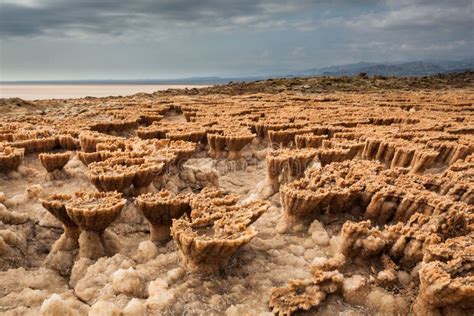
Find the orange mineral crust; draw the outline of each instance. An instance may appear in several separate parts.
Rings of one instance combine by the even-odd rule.
[[[446,75],[402,78],[374,76],[297,78],[280,78],[250,82],[237,82],[196,89],[162,91],[115,97],[26,101],[18,99],[0,99],[0,315],[270,315],[474,315],[474,72]]]

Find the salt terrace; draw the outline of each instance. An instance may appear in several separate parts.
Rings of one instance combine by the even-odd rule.
[[[328,315],[344,312],[354,315],[466,315],[474,313],[474,91],[471,81],[464,88],[355,91],[308,93],[285,91],[251,93],[178,93],[139,94],[127,97],[91,98],[31,102],[28,107],[5,108],[0,117],[0,314],[60,315],[119,313],[126,315],[163,314],[289,315],[299,312]]]

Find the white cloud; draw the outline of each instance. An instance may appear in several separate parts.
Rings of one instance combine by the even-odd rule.
[[[402,1],[401,5],[395,6],[393,2],[388,11],[375,13],[374,12],[351,18],[345,22],[350,27],[355,27],[363,29],[386,29],[401,28],[426,27],[436,27],[464,25],[470,25],[474,28],[474,20],[473,16],[472,3],[465,6],[454,6],[448,1],[444,4],[421,3],[406,1]]]
[[[12,5],[16,5],[26,7],[30,7],[32,8],[41,6],[39,2],[36,0],[2,0],[1,3],[3,4]]]

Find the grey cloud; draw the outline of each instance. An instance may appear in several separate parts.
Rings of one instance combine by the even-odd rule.
[[[389,60],[403,59],[446,58],[464,58],[472,55],[472,47],[474,47],[474,35],[473,0],[454,0],[450,1],[432,0],[386,0],[381,8],[347,18],[331,17],[321,22],[327,29],[341,27],[352,35],[343,45],[354,56],[366,56],[364,60],[373,60],[382,55]]]
[[[363,61],[407,61],[431,58],[448,59],[472,57],[474,42],[473,0],[218,0],[0,0],[0,79],[125,78],[150,78],[203,75],[243,75],[269,73],[287,73],[292,70]]]
[[[253,23],[264,23],[283,14],[299,12],[317,6],[321,1],[304,0],[296,2],[288,0],[273,1],[263,0],[243,0],[239,1],[227,0],[162,0],[156,1],[148,0],[130,1],[126,0],[112,1],[94,1],[82,0],[76,1],[58,0],[56,1],[43,1],[39,6],[28,6],[7,2],[0,5],[0,33],[3,37],[16,36],[32,36],[51,32],[58,33],[74,30],[83,30],[96,33],[118,33],[125,32],[133,28],[141,30],[154,26],[163,27],[229,27],[241,25],[241,21]]]
[[[472,7],[472,1],[462,1],[443,2],[437,3],[433,1],[429,2],[419,1],[404,4],[404,2],[399,3],[398,6],[391,4],[390,9],[383,12],[366,14],[352,19],[346,22],[349,26],[362,27],[367,29],[371,28],[375,30],[382,29],[401,29],[424,28],[431,28],[474,27],[474,21]]]

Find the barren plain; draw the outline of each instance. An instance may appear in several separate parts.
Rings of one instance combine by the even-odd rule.
[[[473,315],[474,307],[474,72],[418,78],[359,77],[278,79],[185,90],[171,90],[117,97],[30,101],[3,98],[0,105],[0,315],[290,315],[298,313],[308,315]]]

